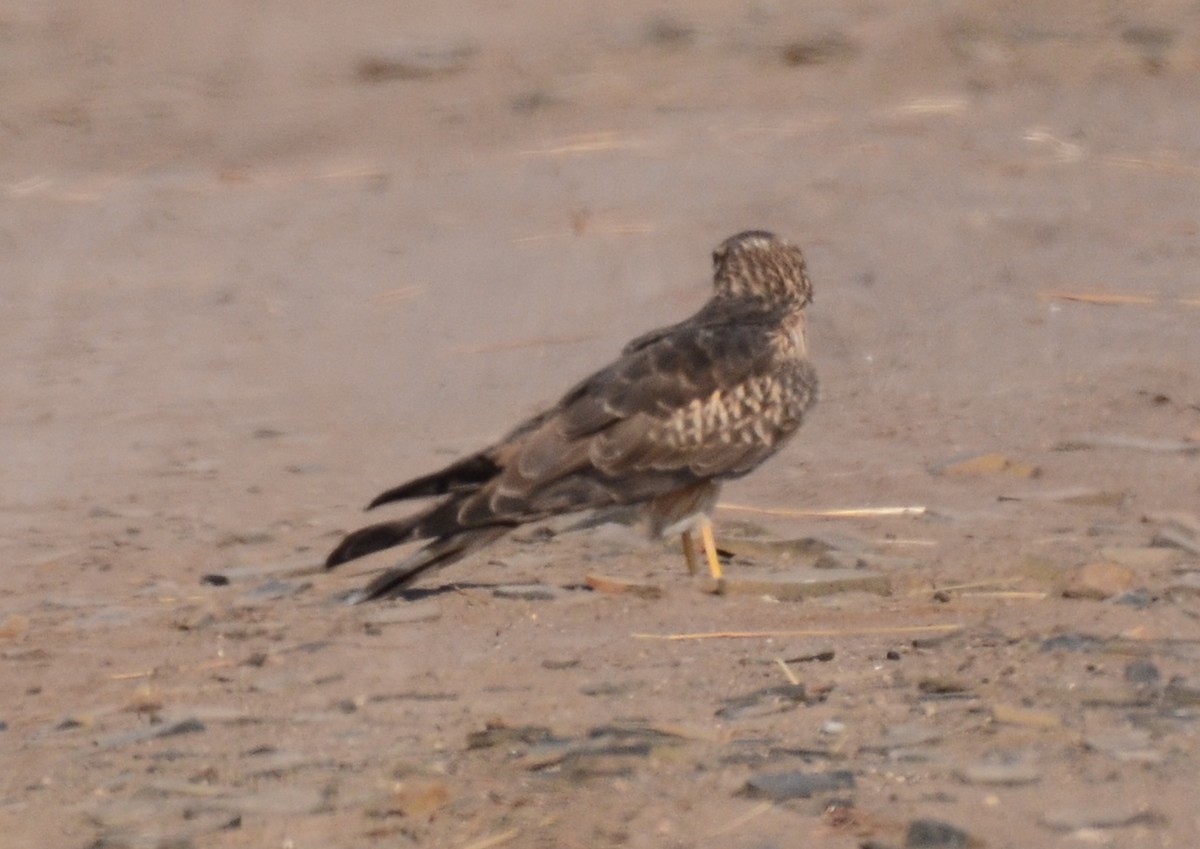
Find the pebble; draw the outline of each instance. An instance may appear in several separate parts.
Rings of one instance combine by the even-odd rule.
[[[891,583],[886,575],[855,569],[821,569],[811,568],[797,570],[768,578],[724,577],[713,582],[710,589],[718,595],[744,595],[767,596],[783,601],[791,601],[849,592],[865,592],[888,596],[891,591]]]
[[[907,830],[904,843],[905,849],[963,849],[983,844],[973,838],[966,832],[945,822],[929,819],[919,819],[911,822]]]
[[[826,772],[812,773],[796,771],[756,774],[747,779],[741,794],[753,798],[762,798],[778,801],[800,798],[809,798],[814,794],[855,788],[854,774],[847,770],[835,770]]]
[[[1158,597],[1147,588],[1134,588],[1111,598],[1111,603],[1130,607],[1138,610],[1142,610],[1152,606],[1158,601]]]
[[[1133,571],[1125,566],[1107,561],[1097,561],[1073,568],[1065,576],[1062,593],[1064,597],[1082,599],[1103,600],[1127,591],[1132,587],[1135,577]]]
[[[1124,679],[1131,683],[1141,685],[1148,685],[1157,683],[1161,677],[1160,671],[1152,661],[1144,658],[1137,658],[1127,663],[1124,672]]]

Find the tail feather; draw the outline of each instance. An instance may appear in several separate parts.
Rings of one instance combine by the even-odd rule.
[[[476,454],[459,461],[437,472],[412,480],[381,493],[368,506],[368,510],[390,502],[415,498],[444,495],[448,493],[473,492],[498,474],[501,468],[490,458],[482,454]]]
[[[408,519],[371,525],[348,534],[336,548],[326,557],[325,568],[331,569],[343,563],[416,539],[418,523]]]
[[[513,526],[501,525],[477,528],[434,540],[395,567],[386,571],[374,579],[350,599],[354,604],[397,596],[419,576],[452,563],[509,532]]]

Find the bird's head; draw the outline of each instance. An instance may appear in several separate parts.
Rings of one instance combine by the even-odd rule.
[[[723,241],[713,252],[715,290],[718,298],[750,299],[763,302],[769,306],[783,306],[802,307],[811,302],[813,294],[803,254],[800,249],[769,232],[756,230],[742,232]]]

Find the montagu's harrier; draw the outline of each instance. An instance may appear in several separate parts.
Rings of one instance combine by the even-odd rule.
[[[689,571],[698,568],[692,533],[698,530],[713,577],[721,575],[709,517],[723,481],[746,475],[779,450],[797,430],[817,396],[817,379],[806,353],[804,310],[813,297],[802,250],[765,231],[746,231],[727,239],[714,250],[714,293],[695,315],[679,323],[649,332],[630,342],[615,361],[571,388],[554,406],[520,424],[500,441],[441,470],[400,485],[377,496],[367,509],[398,500],[433,497],[439,500],[408,518],[374,524],[349,534],[327,558],[327,568],[409,541],[429,540],[422,548],[369,583],[354,599],[360,601],[397,595],[419,576],[456,561],[523,524],[578,511],[629,505],[642,505],[654,535],[681,534]]]

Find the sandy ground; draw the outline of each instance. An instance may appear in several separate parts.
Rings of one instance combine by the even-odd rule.
[[[442,3],[214,3],[82,2],[0,8],[0,241],[5,259],[0,327],[0,729],[0,845],[15,847],[521,847],[1048,846],[1193,847],[1200,844],[1196,798],[1200,705],[1200,377],[1200,17],[1194,3],[918,3],[468,4],[453,14]],[[706,298],[710,248],[742,228],[770,228],[806,247],[817,291],[809,338],[824,388],[822,404],[788,452],[725,493],[726,502],[784,513],[720,511],[724,538],[792,542],[734,555],[731,576],[789,578],[823,546],[836,563],[884,578],[891,594],[853,592],[796,602],[708,593],[684,574],[678,552],[617,525],[549,536],[524,532],[434,577],[412,600],[350,609],[337,600],[387,557],[325,575],[311,571],[375,492],[478,446],[609,358],[632,335],[687,314]],[[593,572],[649,584],[657,599],[582,590]],[[803,512],[884,505],[926,508],[898,517],[818,518]],[[667,641],[638,636],[782,631],[781,635]],[[1121,295],[1114,305],[1058,298],[1061,293]]]

